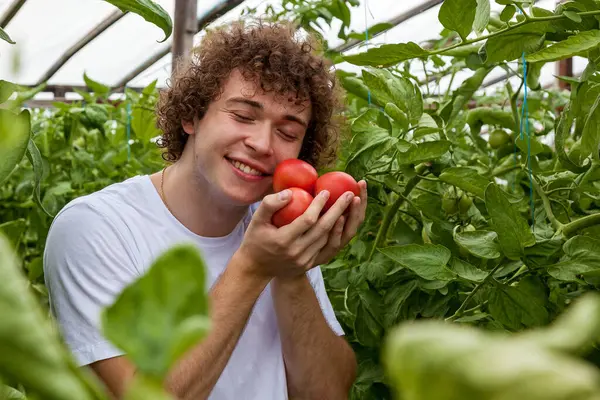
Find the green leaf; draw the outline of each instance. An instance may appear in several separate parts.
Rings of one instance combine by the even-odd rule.
[[[507,197],[495,183],[490,183],[485,190],[485,202],[487,210],[491,218],[491,226],[498,235],[498,241],[503,252],[510,260],[517,260],[524,252],[524,248],[534,245],[536,241],[534,236],[526,221],[520,214],[514,205],[510,203]]]
[[[186,351],[203,338],[209,327],[207,296],[205,290],[205,264],[196,247],[184,244],[175,246],[161,255],[152,265],[146,274],[125,289],[116,300],[102,315],[102,325],[106,337],[127,353],[129,357],[143,373],[156,378],[164,378],[172,366]],[[158,293],[156,287],[161,287]]]
[[[9,239],[13,248],[18,248],[26,228],[26,220],[22,218],[0,224],[0,233],[4,233],[5,237]]]
[[[548,312],[540,302],[533,298],[525,291],[518,287],[498,284],[492,289],[489,299],[489,310],[491,315],[497,320],[507,327],[514,330],[521,330],[523,326],[529,327],[542,325],[546,323],[548,319]]]
[[[100,397],[92,397],[68,353],[62,345],[61,339],[47,319],[30,289],[29,283],[20,270],[19,260],[4,235],[0,234],[0,304],[0,313],[2,320],[0,327],[0,375],[21,383],[32,397],[54,400],[86,400],[97,399]]]
[[[393,398],[419,400],[501,400],[515,399],[540,400],[595,399],[600,389],[600,373],[597,367],[590,362],[548,349],[532,341],[486,331],[482,329],[461,324],[452,324],[441,321],[422,319],[418,321],[408,321],[391,330],[385,339],[381,355],[387,381],[396,394]]]
[[[408,151],[398,153],[398,161],[401,165],[416,164],[427,161],[431,161],[440,157],[449,151],[452,142],[445,140],[441,140],[439,141],[432,141],[420,143],[412,146]]]
[[[454,238],[457,243],[464,248],[477,257],[487,259],[494,259],[500,257],[501,253],[497,241],[497,233],[492,231],[478,230],[474,231],[464,231],[455,233]]]
[[[386,103],[384,111],[397,122],[400,126],[402,130],[407,130],[409,126],[408,116],[393,103]]]
[[[344,55],[343,59],[347,62],[354,65],[365,66],[388,67],[410,59],[426,56],[430,53],[413,42],[408,43],[392,44],[386,44],[379,47],[369,49],[365,52],[353,55]]]
[[[170,15],[158,4],[151,0],[104,0],[107,2],[119,8],[123,12],[131,12],[139,15],[147,21],[162,29],[165,34],[165,38],[161,42],[166,41],[171,35],[173,28],[173,24]]]
[[[549,326],[523,332],[518,335],[518,339],[529,340],[549,349],[564,352],[568,352],[581,355],[589,352],[600,339],[600,296],[595,292],[589,292],[577,299]]]
[[[512,31],[508,33],[489,38],[484,46],[486,57],[485,61],[488,65],[505,61],[511,61],[520,58],[524,51],[527,55],[540,49],[544,42],[545,36],[537,33],[530,33]]]
[[[131,119],[132,117],[131,126],[136,136],[142,141],[147,142],[156,137],[161,135],[161,131],[156,127],[156,114],[151,110],[145,108],[137,107],[132,111]]]
[[[471,264],[457,257],[453,257],[450,266],[453,272],[462,278],[474,282],[481,282],[487,277],[488,273],[477,268]]]
[[[478,5],[476,0],[444,0],[439,11],[438,18],[441,24],[448,29],[457,32],[465,42],[467,40],[467,36],[471,33],[475,19]]]
[[[26,154],[29,160],[33,167],[34,177],[34,185],[33,198],[36,204],[50,217],[55,217],[48,211],[47,211],[42,202],[40,196],[40,192],[41,182],[43,178],[47,173],[45,165],[43,161],[42,156],[33,139],[29,139],[29,141]]]
[[[577,12],[573,11],[565,10],[567,11],[563,11],[563,15],[570,19],[571,20],[577,23],[581,23],[582,22],[582,18]]]
[[[174,398],[165,391],[164,385],[160,380],[145,376],[142,374],[136,374],[126,389],[124,400],[171,400]]]
[[[488,179],[478,174],[477,169],[470,167],[451,167],[446,169],[440,174],[439,179],[444,182],[458,187],[463,190],[472,193],[483,200],[484,194],[486,188],[490,182]]]
[[[14,92],[18,90],[18,86],[11,82],[9,82],[4,80],[0,80],[0,104],[5,102]]]
[[[87,87],[93,92],[97,95],[103,96],[107,96],[108,95],[110,91],[110,87],[107,86],[93,80],[84,72],[84,80]]]
[[[521,135],[517,134],[515,142],[518,148],[525,154],[531,154],[531,156],[537,155],[546,151],[544,145],[538,141],[536,137],[532,131],[534,127],[530,127],[530,131],[529,138],[525,132],[523,133],[523,137],[521,140]]]
[[[500,14],[500,20],[504,22],[507,22],[511,20],[514,15],[516,11],[516,7],[514,5],[510,4],[505,6],[505,7]]]
[[[590,31],[583,31],[571,36],[565,40],[551,45],[541,50],[526,56],[526,61],[533,62],[547,62],[556,61],[572,57],[597,47],[600,45],[600,30],[592,30]]]
[[[381,74],[376,71],[371,72],[367,70],[363,70],[362,73],[363,80],[368,87],[371,91],[371,98],[374,103],[382,107],[385,107],[387,103],[394,103],[394,99],[386,83],[385,78]]]
[[[472,76],[465,80],[457,90],[453,94],[453,98],[444,108],[440,109],[440,115],[447,115],[446,121],[449,122],[453,121],[461,110],[465,107],[475,93],[481,86],[487,75],[491,72],[491,68],[478,68]]]
[[[489,0],[477,0],[477,6],[475,18],[473,25],[473,30],[478,33],[482,33],[487,27],[489,23],[491,9]]]
[[[478,108],[472,109],[468,112],[467,119],[467,123],[471,126],[479,126],[484,124],[491,125],[497,125],[504,128],[511,129],[511,130],[515,128],[515,121],[512,112],[486,107],[480,107]]]
[[[380,321],[380,311],[381,300],[379,296],[373,291],[366,289],[358,289],[359,303],[357,310],[356,318],[354,328],[357,339],[363,345],[369,347],[378,347],[383,332],[383,328]]]
[[[0,26],[0,39],[1,39],[11,44],[15,44],[17,42],[14,42],[6,32]]]
[[[429,280],[450,280],[454,277],[450,270],[446,267],[451,257],[451,252],[445,246],[429,244],[424,245],[410,244],[409,245],[385,247],[378,250],[398,264],[388,272],[388,275],[392,275],[403,268],[407,268],[423,278]]]
[[[0,185],[4,182],[24,156],[28,145],[30,134],[30,114],[28,110],[23,110],[20,114],[16,114],[11,111],[0,109]]]
[[[580,148],[583,156],[587,156],[591,154],[596,158],[598,158],[598,154],[600,143],[600,94],[594,102],[590,111],[585,120],[582,133]]]
[[[387,290],[384,297],[385,313],[383,318],[384,322],[384,326],[386,329],[392,326],[400,319],[401,314],[401,310],[406,301],[418,286],[418,280],[411,280],[400,285],[396,285]]]
[[[598,269],[600,269],[600,241],[591,237],[578,235],[571,238],[564,243],[563,248],[565,255],[564,259],[557,263],[548,267],[548,274],[557,279],[564,281],[577,281],[577,275]]]

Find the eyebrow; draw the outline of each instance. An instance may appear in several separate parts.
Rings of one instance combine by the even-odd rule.
[[[261,103],[256,101],[241,97],[234,97],[227,100],[225,104],[237,103],[241,103],[246,104],[252,107],[260,110],[264,110],[264,105]],[[285,114],[283,119],[296,122],[307,128],[308,126],[307,122],[296,116],[289,114]]]

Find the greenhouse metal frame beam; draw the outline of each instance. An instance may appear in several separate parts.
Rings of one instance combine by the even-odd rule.
[[[376,37],[406,21],[442,3],[444,0],[428,0],[422,4],[407,11],[383,23],[391,24],[392,26],[385,30],[373,35],[371,39]],[[342,52],[347,51],[355,47],[366,40],[362,39],[353,39],[333,49],[333,51],[338,52]]]
[[[42,76],[35,85],[39,85],[47,81],[79,51],[97,37],[103,32],[127,14],[119,10],[117,10],[109,15],[107,18],[102,21],[90,31],[81,39],[63,53],[60,57]]]
[[[180,61],[186,62],[189,58],[189,53],[193,46],[193,38],[196,33],[197,23],[196,18],[197,0],[176,0],[175,5],[172,51],[173,56],[172,65],[172,71],[176,71]]]
[[[199,32],[212,22],[245,1],[246,0],[227,0],[215,6],[214,8],[197,20],[196,30],[195,34]],[[162,58],[171,52],[172,48],[170,44],[166,44],[162,49],[158,51],[124,77],[117,83],[116,88],[120,90],[130,81],[146,70]]]
[[[18,12],[27,0],[14,0],[8,7],[4,14],[0,18],[0,28],[5,28]]]

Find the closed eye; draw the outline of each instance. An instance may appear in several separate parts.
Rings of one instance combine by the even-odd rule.
[[[242,122],[250,122],[254,121],[254,119],[249,117],[244,116],[236,113],[232,113],[235,117],[238,120]]]

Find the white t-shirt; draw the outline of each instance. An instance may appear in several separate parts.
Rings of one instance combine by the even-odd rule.
[[[191,242],[199,247],[207,266],[207,291],[215,282],[240,244],[251,217],[257,205],[251,206],[247,215],[229,235],[217,238],[200,237],[186,228],[168,211],[148,175],[134,177],[107,187],[97,192],[73,200],[60,211],[51,225],[44,254],[45,281],[49,292],[50,309],[58,324],[64,339],[79,365],[86,365],[96,361],[124,354],[105,339],[98,328],[101,309],[112,304],[119,293],[147,270],[156,257],[176,243]],[[210,400],[246,399],[251,400],[276,400],[287,399],[287,387],[280,338],[269,284],[258,299],[242,335],[228,363],[210,396]],[[343,335],[343,330],[338,322],[326,293],[320,267],[309,270],[308,275],[328,324],[336,334]]]

